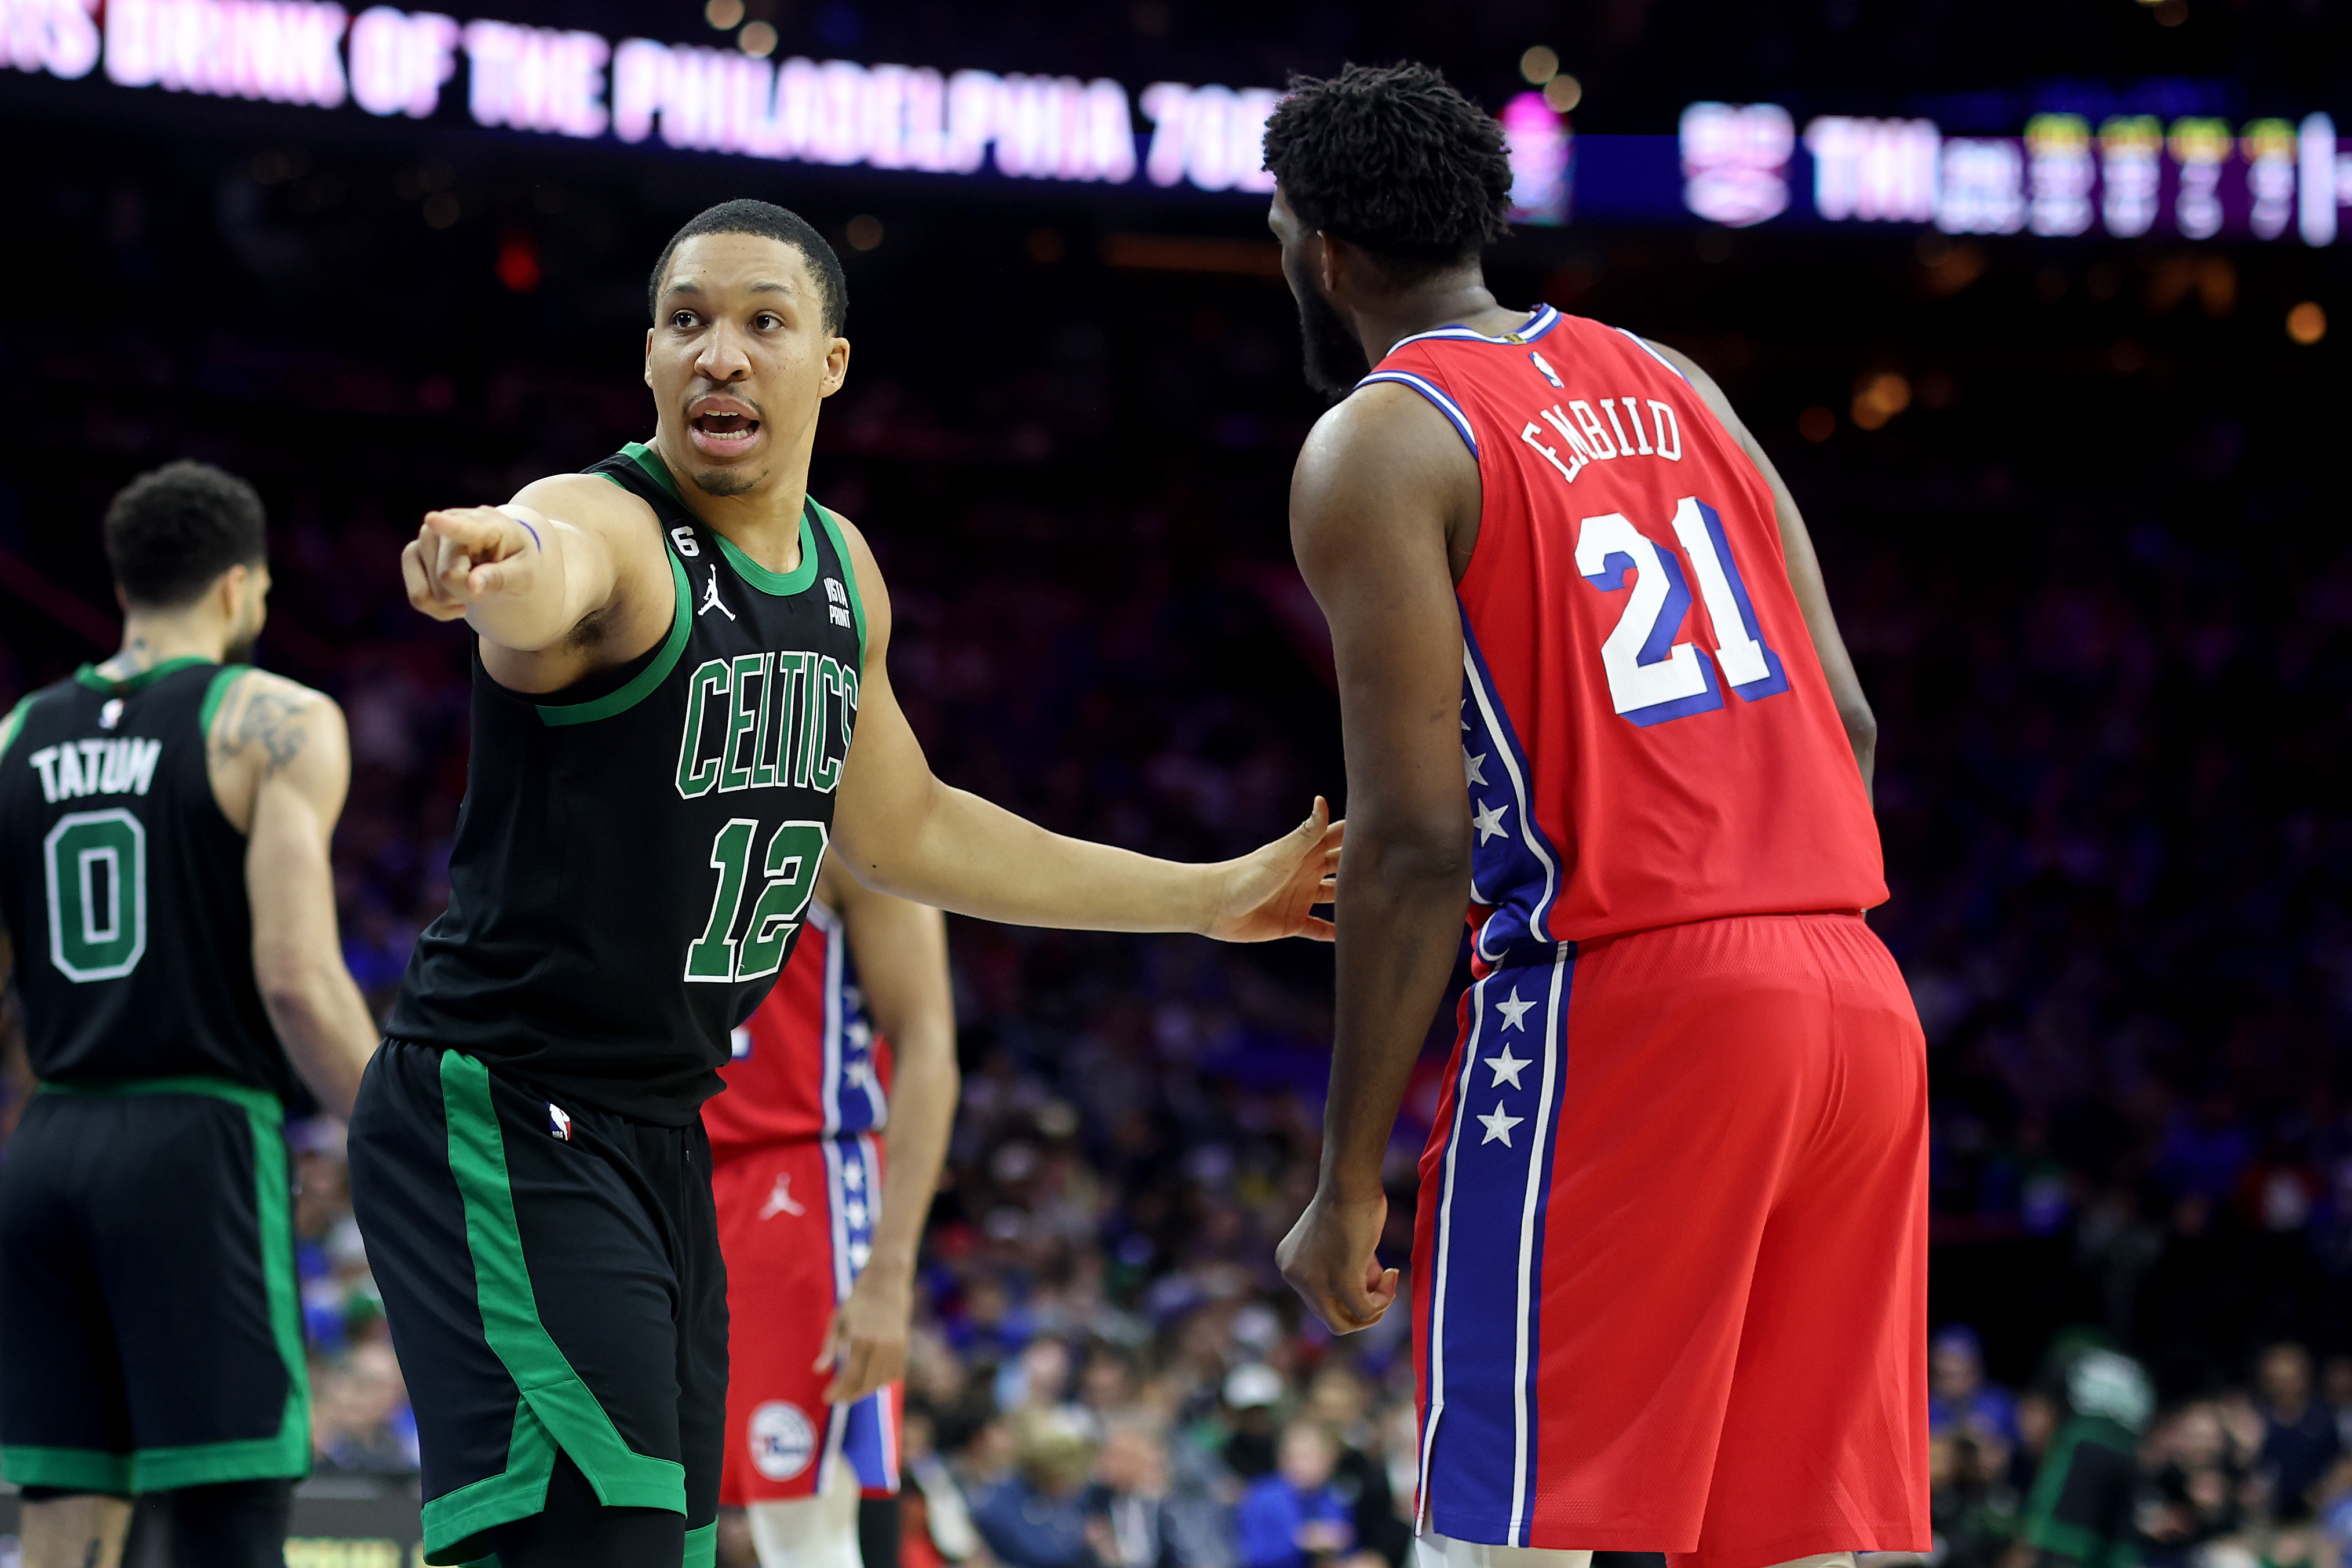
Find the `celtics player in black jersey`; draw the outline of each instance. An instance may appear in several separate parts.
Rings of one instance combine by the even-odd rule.
[[[832,248],[799,217],[765,203],[732,201],[688,223],[654,268],[644,361],[656,432],[586,471],[529,484],[508,505],[431,513],[402,559],[410,601],[428,616],[468,623],[475,650],[471,773],[452,854],[450,910],[422,937],[352,1125],[353,1199],[415,1408],[423,1453],[426,1561],[646,1568],[711,1563],[722,1445],[751,1438],[724,1431],[726,1307],[698,1104],[718,1088],[730,1028],[751,1012],[786,959],[828,854],[868,887],[992,921],[1079,929],[1196,931],[1236,942],[1317,935],[1340,837],[1320,803],[1295,833],[1236,862],[1186,867],[1054,835],[935,778],[893,695],[887,667],[891,603],[863,535],[806,493],[818,409],[846,376],[845,285]]]
[[[290,1488],[310,1459],[308,1396],[281,1121],[289,1101],[349,1114],[375,1028],[339,953],[329,842],[349,777],[341,713],[321,695],[246,665],[268,590],[261,502],[244,482],[204,464],[176,463],[138,479],[114,500],[104,534],[126,620],[121,652],[26,699],[0,723],[0,985],[13,970],[24,1004],[25,1048],[39,1082],[0,1163],[0,1469],[23,1489],[26,1568],[82,1568],[118,1561],[133,1494],[170,1492],[173,1562],[226,1567],[281,1563]]]

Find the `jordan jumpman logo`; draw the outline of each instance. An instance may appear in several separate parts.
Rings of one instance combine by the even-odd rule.
[[[787,1213],[796,1216],[806,1215],[806,1208],[793,1200],[790,1194],[790,1173],[780,1173],[770,1195],[757,1217],[763,1220],[772,1217],[779,1213]]]

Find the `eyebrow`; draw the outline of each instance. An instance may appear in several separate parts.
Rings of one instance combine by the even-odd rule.
[[[789,281],[763,280],[750,285],[748,291],[754,294],[764,293],[778,293],[796,297],[797,290]],[[704,290],[699,281],[689,278],[673,281],[664,291],[665,298],[681,295],[700,295]]]

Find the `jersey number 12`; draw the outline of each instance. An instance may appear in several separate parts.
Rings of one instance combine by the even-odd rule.
[[[829,837],[824,824],[797,820],[780,825],[770,838],[761,865],[764,879],[752,876],[753,850],[760,825],[755,819],[731,818],[715,837],[709,863],[720,875],[706,930],[688,949],[684,977],[688,982],[727,983],[761,979],[780,971],[792,935],[812,899]],[[749,924],[740,940],[733,935],[746,899],[752,904]]]

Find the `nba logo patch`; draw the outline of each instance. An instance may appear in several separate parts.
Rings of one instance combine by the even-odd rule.
[[[548,1105],[551,1133],[559,1139],[567,1142],[571,1141],[572,1119],[569,1114],[551,1101]]]
[[[807,1416],[794,1404],[776,1400],[756,1407],[748,1424],[747,1436],[752,1462],[761,1476],[775,1482],[792,1479],[808,1467],[815,1449],[815,1432]]]

